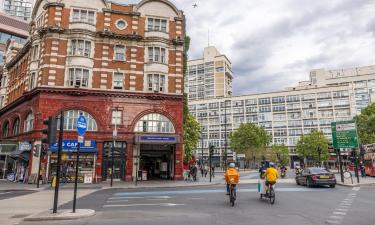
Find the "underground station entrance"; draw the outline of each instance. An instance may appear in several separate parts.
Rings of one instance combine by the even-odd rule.
[[[137,179],[141,181],[152,180],[170,180],[174,179],[174,173],[176,157],[176,144],[178,140],[178,136],[161,136],[143,136],[136,137],[136,143],[138,146],[139,161],[137,175]]]
[[[140,150],[140,163],[139,167],[142,172],[142,180],[148,180],[171,179],[173,178],[174,158],[174,145],[164,145],[146,144],[142,144]],[[145,172],[147,173],[147,177],[144,176]]]

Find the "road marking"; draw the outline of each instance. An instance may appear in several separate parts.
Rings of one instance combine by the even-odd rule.
[[[163,206],[167,207],[178,206],[183,206],[184,204],[167,203],[160,203],[156,204],[135,204],[119,205],[103,205],[104,208],[117,207],[129,207],[146,206]]]
[[[336,211],[348,211],[348,209],[338,208],[337,207]]]
[[[360,187],[353,187],[353,189],[351,190],[355,191],[359,191],[360,189]]]
[[[343,217],[339,216],[330,216],[330,218],[335,219],[343,219]]]
[[[1,192],[0,195],[12,193],[13,192]]]
[[[341,223],[341,221],[331,220],[327,220],[326,223],[328,225],[333,224],[337,224]]]
[[[337,211],[333,212],[333,214],[338,215],[346,215],[348,213],[342,212],[335,212]]]
[[[222,188],[224,189],[210,189],[188,190],[166,191],[160,191],[138,192],[120,192],[113,194],[114,197],[135,196],[144,196],[159,195],[163,196],[168,195],[175,195],[192,194],[196,194],[217,193],[224,193],[226,189]],[[297,188],[276,188],[276,193],[279,192],[318,192],[331,191],[328,189],[319,189]],[[239,189],[238,192],[241,193],[258,192],[257,188],[253,188],[255,189]]]
[[[123,199],[121,200],[108,200],[107,203],[114,203],[123,202],[127,202],[130,200]]]

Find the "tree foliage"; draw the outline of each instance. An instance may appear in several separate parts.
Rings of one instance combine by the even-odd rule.
[[[188,103],[188,99],[186,94],[184,94],[183,117],[183,126],[184,132],[183,136],[184,140],[184,160],[187,161],[191,160],[193,152],[194,152],[199,141],[200,135],[200,125],[196,120],[194,116],[189,112]],[[189,49],[190,43],[190,37],[185,35],[184,52],[183,68],[184,74],[185,74],[187,67],[187,61],[188,57],[187,53]]]
[[[246,154],[246,158],[253,160],[257,156],[263,153],[265,153],[265,149],[267,145],[271,142],[271,138],[266,131],[262,128],[254,124],[250,123],[242,123],[237,130],[231,133],[229,137],[231,142],[230,145],[232,149],[238,153]]]
[[[312,159],[315,161],[319,161],[318,147],[322,148],[321,149],[321,160],[323,161],[328,160],[330,155],[328,150],[328,146],[329,142],[328,140],[324,135],[322,131],[313,130],[310,134],[304,135],[302,135],[296,146],[297,153],[300,157]]]
[[[283,144],[282,145],[274,144],[273,144],[269,150],[268,155],[267,153],[267,158],[272,161],[277,162],[275,161],[279,162],[279,164],[283,165],[287,165],[289,162],[289,152],[288,147]]]
[[[360,115],[358,115],[354,118],[357,124],[358,133],[361,144],[366,144],[375,143],[375,103],[373,103],[366,108],[362,110]]]

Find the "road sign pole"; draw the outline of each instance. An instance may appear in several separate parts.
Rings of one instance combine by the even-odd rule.
[[[342,164],[341,157],[341,153],[340,149],[337,149],[339,163],[339,167],[341,179],[342,183],[344,183],[344,178]]]
[[[58,151],[57,165],[56,178],[56,182],[54,195],[53,212],[53,213],[57,213],[58,197],[59,188],[60,178],[60,169],[62,151],[63,135],[64,116],[64,112],[62,111],[61,110],[60,117],[60,130],[59,134]]]
[[[36,145],[36,148],[39,149],[39,162],[38,166],[37,181],[37,188],[39,188],[40,175],[41,167],[42,154],[42,150],[41,145],[37,144],[39,145]]]
[[[78,142],[77,154],[76,163],[75,179],[74,190],[73,207],[73,213],[77,212],[76,211],[76,200],[77,190],[78,180],[79,164],[80,148],[80,142]]]

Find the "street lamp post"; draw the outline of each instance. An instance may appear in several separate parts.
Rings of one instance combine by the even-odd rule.
[[[224,145],[224,170],[228,169],[227,168],[227,109],[226,111],[227,107],[227,102],[228,102],[230,101],[226,100],[224,102],[224,117],[225,115],[224,122],[225,122],[224,127],[225,136]]]
[[[113,181],[114,167],[115,169],[114,164],[114,154],[116,141],[117,133],[117,118],[115,118],[115,129],[113,131],[113,141],[112,146],[111,163],[111,176],[110,187],[114,186],[113,185]]]
[[[203,134],[203,127],[202,125],[201,132],[201,167],[202,167],[204,162],[203,157],[204,149]]]

